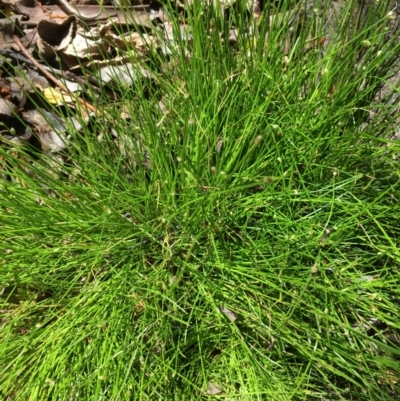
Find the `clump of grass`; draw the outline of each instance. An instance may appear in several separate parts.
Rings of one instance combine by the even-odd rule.
[[[112,400],[143,399],[184,400],[216,397],[245,399],[388,400],[398,396],[399,274],[399,192],[398,143],[390,139],[397,120],[394,89],[379,103],[375,95],[389,76],[400,47],[386,35],[388,4],[365,7],[349,0],[337,24],[337,34],[327,35],[324,14],[328,12],[326,2],[308,19],[295,21],[292,31],[285,19],[269,22],[268,6],[258,25],[240,8],[224,21],[219,12],[197,1],[187,16],[193,41],[177,34],[177,45],[168,59],[156,53],[143,67],[151,70],[155,82],[144,85],[142,81],[121,96],[121,107],[132,119],[121,119],[119,107],[82,133],[71,132],[73,139],[62,166],[40,154],[27,153],[24,149],[2,149],[4,172],[1,188],[2,255],[0,271],[4,285],[0,350],[2,396],[6,399]],[[229,46],[229,22],[239,27],[236,47]],[[110,134],[110,122],[124,148],[122,153]],[[179,30],[179,16],[171,10],[175,31]],[[245,35],[252,26],[254,35]]]

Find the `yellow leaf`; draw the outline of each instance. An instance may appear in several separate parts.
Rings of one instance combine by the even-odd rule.
[[[44,95],[47,101],[50,103],[59,105],[66,104],[74,105],[77,101],[72,97],[60,91],[50,87],[44,90]]]

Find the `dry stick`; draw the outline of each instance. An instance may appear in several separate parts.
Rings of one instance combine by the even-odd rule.
[[[81,13],[66,0],[58,0],[58,4],[62,11],[68,15],[73,15],[81,19],[82,20],[87,22],[96,21],[101,14],[102,14],[102,10],[101,10],[97,13],[93,15],[86,15]]]
[[[25,56],[31,61],[33,65],[41,71],[48,79],[52,81],[58,86],[66,93],[70,93],[69,92],[66,86],[49,72],[44,69],[32,56],[23,45],[18,37],[14,35],[13,37],[14,41]],[[77,97],[78,102],[89,110],[93,112],[97,111],[95,107],[81,98]]]
[[[80,77],[69,71],[64,72],[60,70],[41,65],[45,70],[53,73],[54,75],[61,76],[69,80],[80,84],[86,88],[88,86],[88,82],[84,78]],[[18,61],[22,62],[30,66],[33,65],[31,61],[22,55],[13,51],[6,49],[0,49],[0,56],[2,55],[8,58]],[[92,84],[90,88],[100,94],[101,89],[96,86]]]

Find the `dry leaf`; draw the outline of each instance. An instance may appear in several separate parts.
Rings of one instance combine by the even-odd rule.
[[[221,384],[213,382],[209,382],[206,389],[202,390],[202,393],[205,395],[217,395],[224,392],[224,388]]]
[[[222,306],[218,309],[224,314],[233,322],[237,319],[237,315],[233,312],[227,308]]]
[[[60,24],[44,20],[39,23],[37,29],[39,38],[37,44],[40,55],[45,58],[50,58],[56,55],[58,51],[61,51],[67,48],[76,34],[77,26],[76,18],[70,17]]]
[[[58,105],[62,105],[69,104],[70,106],[74,106],[76,102],[76,99],[58,90],[51,87],[44,89],[44,96],[49,103]]]
[[[5,99],[1,99],[0,97],[0,115],[2,118],[7,117],[15,117],[18,113],[18,107],[13,103]]]
[[[64,133],[66,129],[64,125],[59,118],[44,110],[32,110],[22,113],[24,119],[34,126],[37,133],[40,138],[44,151],[49,150],[52,152],[57,152],[63,150],[69,145],[69,141],[66,137]]]

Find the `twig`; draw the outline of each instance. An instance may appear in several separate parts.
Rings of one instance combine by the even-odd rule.
[[[23,54],[30,60],[32,64],[42,72],[47,78],[53,82],[62,89],[65,93],[69,93],[69,92],[66,86],[49,72],[44,69],[32,56],[27,50],[22,43],[18,37],[15,34],[13,37],[14,41],[17,45]],[[95,107],[81,98],[77,96],[77,101],[83,106],[89,110],[93,112],[97,111]]]
[[[89,86],[88,82],[84,78],[80,77],[73,73],[69,71],[63,71],[55,68],[51,68],[44,65],[41,66],[46,70],[57,76],[60,76],[67,79],[67,80],[75,82],[87,88]],[[2,56],[24,63],[28,65],[36,70],[37,68],[36,66],[31,63],[33,62],[22,55],[13,51],[6,49],[0,49],[0,61]],[[91,83],[90,88],[99,94],[101,92],[100,88]]]
[[[58,0],[58,4],[62,11],[68,15],[73,15],[80,19],[84,21],[89,22],[97,20],[100,15],[101,15],[102,11],[101,8],[99,12],[93,15],[86,15],[81,13],[66,0]]]

